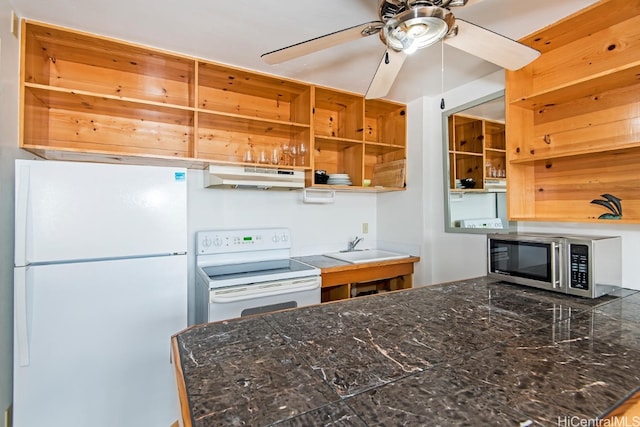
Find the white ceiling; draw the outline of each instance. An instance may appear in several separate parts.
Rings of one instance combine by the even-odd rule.
[[[259,57],[263,53],[362,23],[377,20],[378,0],[229,0],[225,2],[216,0],[9,0],[19,17],[38,20],[160,48],[222,63],[358,93],[365,93],[385,49],[377,35],[365,38],[275,66],[266,65]],[[456,16],[516,40],[595,2],[596,0],[485,0],[472,6],[452,9]],[[437,44],[417,52],[407,59],[387,99],[407,102],[422,96],[438,96],[441,92],[441,45]],[[444,91],[500,70],[496,66],[450,47],[444,46]]]

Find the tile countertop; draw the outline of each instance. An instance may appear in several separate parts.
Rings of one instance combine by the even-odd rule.
[[[454,283],[404,290],[235,320],[194,326],[172,337],[181,397],[188,399],[188,408],[183,407],[186,424],[200,427],[240,425],[263,426],[336,426],[567,425],[583,425],[604,413],[640,385],[640,293],[623,289],[618,295],[589,300],[479,278]]]
[[[420,261],[420,257],[409,255],[406,257],[388,260],[363,263],[351,263],[333,258],[323,255],[312,255],[310,256],[294,257],[294,259],[321,269],[323,273],[325,272],[343,270],[366,269],[374,266],[413,263]]]

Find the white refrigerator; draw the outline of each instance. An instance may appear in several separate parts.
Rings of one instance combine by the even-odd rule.
[[[170,336],[187,326],[187,207],[186,170],[181,168],[52,161],[16,160],[14,306],[14,380],[13,427],[135,427],[169,427],[179,416],[176,382],[170,356]]]

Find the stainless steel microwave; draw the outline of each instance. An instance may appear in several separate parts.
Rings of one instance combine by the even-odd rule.
[[[487,234],[488,258],[488,276],[508,282],[589,298],[594,298],[611,293],[620,288],[622,279],[621,256],[621,236],[585,236],[571,235],[559,236],[554,234],[532,233],[525,234],[511,233],[507,234]]]

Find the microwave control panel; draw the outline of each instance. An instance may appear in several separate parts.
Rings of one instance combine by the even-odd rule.
[[[589,279],[588,256],[589,248],[587,245],[571,244],[569,252],[570,260],[570,287],[579,289],[588,290],[589,288]]]

